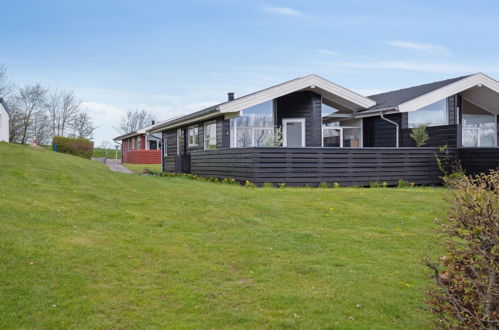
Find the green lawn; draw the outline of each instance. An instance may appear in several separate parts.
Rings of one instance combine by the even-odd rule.
[[[121,157],[121,150],[118,150],[116,158],[116,150],[114,149],[110,149],[94,148],[92,157],[97,158],[102,158],[106,157],[112,159],[116,159],[114,158],[120,159]]]
[[[143,173],[143,169],[147,169],[151,171],[155,171],[157,172],[161,171],[161,164],[123,164],[124,166],[137,173]]]
[[[201,328],[260,328],[423,329],[431,326],[431,316],[424,306],[424,289],[431,284],[425,277],[426,271],[418,261],[427,254],[434,256],[438,253],[432,242],[434,217],[444,215],[443,188],[368,189],[344,188],[265,188],[259,189],[178,178],[129,175],[111,172],[102,164],[63,154],[0,142],[0,328]]]

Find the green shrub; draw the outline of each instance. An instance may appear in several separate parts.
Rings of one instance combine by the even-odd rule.
[[[255,188],[256,186],[256,185],[248,180],[245,181],[245,185],[246,187]]]
[[[327,182],[321,182],[319,185],[320,188],[328,188],[329,186]]]
[[[498,283],[499,275],[499,228],[498,224],[499,216],[499,171],[491,171],[490,174],[482,174],[475,176],[464,176],[459,180],[451,180],[447,182],[451,189],[447,197],[449,204],[447,215],[447,220],[439,223],[442,236],[441,244],[446,253],[439,260],[433,261],[427,256],[423,261],[431,270],[435,284],[428,292],[429,297],[428,302],[432,311],[437,317],[437,327],[444,329],[496,329],[499,324],[499,287]]]
[[[278,183],[279,188],[285,188],[286,186],[286,184],[284,183]]]
[[[52,147],[54,151],[54,146],[57,146],[57,151],[63,153],[74,155],[79,157],[91,159],[93,152],[93,148],[94,146],[92,141],[85,139],[80,139],[63,137],[55,136],[52,141]]]
[[[339,188],[341,185],[337,182],[336,181],[333,185],[333,188]]]
[[[273,184],[268,182],[264,182],[266,183],[263,183],[263,187],[266,188],[272,188],[273,186]]]
[[[421,147],[424,146],[429,139],[429,136],[427,132],[427,126],[425,125],[421,125],[411,130],[410,136],[415,142],[417,147]]]
[[[461,180],[465,175],[464,169],[463,169],[460,161],[456,153],[449,151],[448,145],[444,145],[439,147],[439,154],[435,153],[437,165],[440,170],[444,175],[443,175],[442,179],[444,183],[449,184],[455,180]]]
[[[408,182],[404,180],[399,180],[397,184],[397,187],[402,188],[404,188],[408,186]]]
[[[370,182],[370,188],[377,188],[381,187],[381,183],[377,181],[373,181],[375,182]]]

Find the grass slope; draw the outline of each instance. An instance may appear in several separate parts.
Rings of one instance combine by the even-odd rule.
[[[110,172],[101,164],[67,155],[0,142],[0,328],[172,328],[372,328],[427,328],[432,320],[424,307],[425,270],[418,262],[425,254],[435,255],[438,251],[431,244],[433,217],[443,215],[442,189],[432,188],[400,189],[309,189],[256,189],[177,178],[151,177]]]
[[[144,169],[147,169],[151,171],[157,171],[157,172],[161,171],[161,164],[123,164],[124,166],[133,171],[137,173],[143,173]]]
[[[102,158],[106,157],[112,159],[120,159],[121,157],[121,150],[116,151],[114,148],[112,149],[94,148],[92,157],[97,158]]]

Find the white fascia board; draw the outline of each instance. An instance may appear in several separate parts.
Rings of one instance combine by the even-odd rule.
[[[310,75],[300,78],[260,91],[220,105],[219,108],[222,113],[233,112],[240,111],[250,107],[291,93],[309,88],[319,88],[358,105],[361,109],[366,109],[375,105],[375,101],[333,83],[323,78],[316,75]]]
[[[400,112],[408,112],[415,111],[431,104],[480,84],[487,87],[496,92],[499,93],[499,82],[489,77],[482,73],[478,73],[462,79],[458,81],[406,102],[399,105],[398,108]]]
[[[164,126],[154,129],[150,129],[149,128],[148,133],[158,133],[167,130],[187,125],[191,124],[208,119],[209,119],[220,116],[221,115],[219,111],[213,113],[198,117],[192,118],[188,120],[182,121],[169,125]]]

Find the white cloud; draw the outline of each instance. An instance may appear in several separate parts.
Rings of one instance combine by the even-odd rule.
[[[444,46],[433,44],[425,43],[421,43],[405,41],[389,41],[385,43],[391,46],[408,50],[429,53],[449,53],[449,52]]]
[[[303,16],[303,13],[297,10],[287,7],[279,7],[269,6],[265,6],[263,9],[268,12],[271,13],[280,15],[293,16]]]
[[[331,50],[323,49],[318,49],[317,52],[322,55],[337,56],[339,55],[339,53],[335,51]]]

